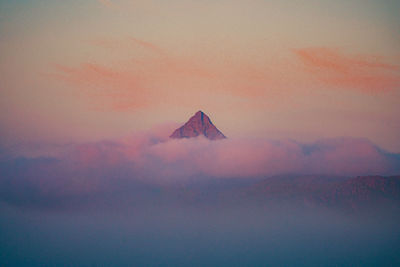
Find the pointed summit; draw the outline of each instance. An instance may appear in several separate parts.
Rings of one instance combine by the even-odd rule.
[[[202,135],[211,140],[215,140],[222,139],[226,138],[213,124],[210,119],[206,114],[201,111],[198,111],[183,126],[175,130],[169,138],[176,138],[176,139],[196,137]]]

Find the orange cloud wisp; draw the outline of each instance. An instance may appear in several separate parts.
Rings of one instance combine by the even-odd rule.
[[[376,57],[366,55],[348,56],[335,49],[317,47],[315,48],[306,48],[294,50],[294,52],[311,73],[324,82],[330,85],[352,89],[368,93],[377,93],[387,91],[391,91],[400,86],[400,66],[389,64],[381,61]]]

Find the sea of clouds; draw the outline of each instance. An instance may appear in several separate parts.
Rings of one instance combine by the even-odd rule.
[[[260,178],[285,174],[313,174],[339,176],[378,175],[395,175],[400,173],[400,156],[386,152],[367,140],[358,138],[343,138],[325,139],[305,144],[290,140],[278,140],[242,138],[230,138],[218,141],[211,141],[203,137],[187,139],[169,139],[171,125],[157,127],[149,131],[136,133],[124,138],[86,143],[59,145],[39,144],[2,149],[0,161],[0,198],[8,202],[28,202],[34,199],[41,201],[108,192],[119,192],[128,188],[138,188],[137,183],[165,185],[171,183],[182,183],[204,178],[221,179],[243,179]]]

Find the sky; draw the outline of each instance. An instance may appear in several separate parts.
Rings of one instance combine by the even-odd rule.
[[[400,262],[399,200],[400,142],[400,0],[167,0],[0,0],[0,253],[0,266],[195,266],[262,266],[269,265],[300,266],[398,266]],[[172,139],[168,136],[199,110],[205,112],[227,139],[214,141],[201,137],[186,139]],[[366,208],[365,213],[356,213],[358,200]]]
[[[77,142],[91,142],[122,137],[169,123],[183,123],[198,110],[204,111],[224,134],[231,138],[253,138],[288,139],[306,143],[328,138],[345,137],[366,139],[388,152],[400,153],[400,17],[400,4],[397,0],[307,1],[237,1],[85,0],[34,0],[5,1],[0,0],[0,146],[9,147],[24,143],[44,143],[63,144]]]

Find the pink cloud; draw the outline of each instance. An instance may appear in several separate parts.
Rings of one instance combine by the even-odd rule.
[[[311,145],[315,148],[309,154],[304,152],[304,145],[288,140],[284,141],[239,139],[229,139],[218,142],[213,142],[200,138],[199,139],[175,140],[160,143],[149,148],[146,154],[161,161],[165,173],[170,173],[173,177],[186,176],[191,176],[199,173],[216,177],[244,177],[267,176],[289,173],[308,173],[344,175],[370,174],[385,173],[390,167],[390,163],[383,153],[367,140],[347,138],[323,140]]]
[[[232,95],[233,99],[239,97],[249,98],[251,101],[243,101],[239,105],[263,106],[267,102],[263,99],[268,99],[268,105],[281,105],[282,101],[292,101],[286,96],[290,93],[304,94],[304,90],[298,89],[309,85],[309,79],[290,64],[277,61],[273,68],[267,64],[263,64],[251,62],[217,62],[204,60],[193,55],[189,57],[177,54],[171,53],[157,44],[133,37],[121,39],[102,38],[90,42],[94,45],[115,50],[120,49],[127,52],[123,59],[113,63],[84,62],[77,66],[55,65],[54,72],[49,76],[71,84],[73,88],[78,88],[77,92],[81,97],[82,91],[95,108],[107,109],[113,111],[131,111],[165,104],[174,105],[189,103],[195,98],[203,97],[197,88],[202,87],[210,91]],[[377,57],[361,55],[362,56],[347,55],[337,50],[326,48],[305,48],[294,51],[307,70],[327,86],[353,90],[366,93],[376,93],[393,91],[400,86],[400,67],[392,64],[386,63]],[[141,52],[138,56],[137,49]]]
[[[70,67],[58,64],[55,65],[56,73],[50,74],[51,77],[68,83],[73,85],[73,90],[76,90],[80,94],[84,93],[96,107],[111,109],[115,111],[126,110],[132,110],[144,107],[148,105],[149,96],[144,88],[144,79],[128,72],[109,68],[99,64],[86,62],[88,63],[83,63],[78,67]]]
[[[128,111],[159,104],[165,102],[166,93],[169,99],[173,100],[178,99],[170,96],[175,95],[182,97],[180,84],[185,82],[187,78],[192,78],[211,79],[215,77],[212,71],[200,65],[193,60],[171,56],[158,46],[149,42],[130,37],[124,40],[101,39],[94,41],[95,45],[107,48],[118,49],[122,46],[126,46],[130,49],[139,47],[151,52],[151,58],[148,54],[142,59],[138,60],[134,59],[121,61],[117,66],[110,67],[106,64],[102,64],[91,62],[84,62],[77,66],[68,66],[61,64],[54,64],[54,71],[46,76],[71,84],[73,90],[82,95],[82,91],[96,108],[105,108],[114,111]],[[177,85],[175,89],[169,89],[168,93],[161,87],[167,84],[170,88],[173,84]],[[181,99],[178,103],[182,104]]]
[[[194,176],[203,175],[213,177],[252,177],[267,176],[290,173],[307,174],[364,175],[380,174],[385,175],[400,171],[400,162],[393,161],[390,155],[377,147],[366,139],[352,138],[341,138],[327,139],[308,144],[303,144],[290,140],[282,140],[231,138],[215,142],[205,138],[183,139],[179,140],[167,138],[177,125],[173,124],[165,124],[154,128],[149,131],[138,132],[121,139],[79,144],[72,144],[57,148],[58,154],[52,152],[49,156],[54,157],[67,164],[68,168],[80,172],[88,170],[100,170],[118,168],[128,168],[132,177],[140,176],[144,179],[157,181],[162,180],[189,179]],[[46,156],[51,149],[46,148],[41,156]],[[36,146],[28,146],[28,150],[36,149]],[[33,155],[28,151],[22,155]]]
[[[376,174],[383,173],[390,168],[390,163],[385,155],[379,149],[366,139],[350,138],[338,138],[334,139],[329,139],[321,140],[313,144],[315,151],[308,156],[308,162],[306,168],[314,169],[318,173],[325,172],[328,170],[335,174],[341,174],[346,173],[356,175],[360,173],[372,173]]]
[[[56,155],[52,154],[50,158],[46,155],[47,148],[40,157],[4,160],[0,161],[0,170],[8,175],[0,178],[0,184],[8,186],[10,190],[14,190],[17,198],[25,199],[23,188],[28,187],[46,200],[47,204],[52,198],[63,199],[74,196],[70,199],[85,198],[97,194],[104,195],[122,192],[137,192],[141,192],[143,186],[155,184],[165,186],[166,190],[171,185],[198,180],[239,178],[243,179],[256,178],[264,178],[276,175],[293,174],[313,174],[341,176],[372,175],[392,175],[400,172],[400,157],[391,155],[381,150],[365,139],[349,138],[339,138],[322,140],[309,144],[303,144],[290,140],[244,139],[228,139],[214,142],[204,138],[174,140],[167,137],[175,126],[171,124],[158,127],[148,132],[139,132],[122,139],[80,144],[70,144]]]
[[[100,4],[108,8],[115,8],[116,6],[116,5],[113,1],[109,0],[97,0]]]
[[[96,38],[89,41],[90,44],[107,49],[112,49],[127,48],[132,49],[143,48],[157,55],[162,56],[166,56],[166,52],[164,49],[157,45],[151,42],[143,40],[133,37],[129,37],[120,39],[104,38]]]
[[[347,55],[337,49],[318,47],[313,48],[306,48],[293,50],[302,63],[306,66],[308,71],[327,84],[342,88],[352,89],[368,93],[376,93],[394,90],[400,86],[400,66],[383,62],[379,57],[367,55]]]
[[[263,139],[230,139],[214,142],[204,138],[173,140],[167,138],[173,125],[166,125],[149,133],[143,132],[118,140],[77,145],[68,153],[62,156],[73,163],[74,168],[82,169],[89,168],[114,168],[120,166],[130,166],[133,177],[140,177],[154,181],[162,181],[186,179],[200,175],[215,177],[260,177],[290,173],[311,174],[356,175],[373,174],[388,174],[400,166],[394,166],[387,155],[378,148],[365,139],[349,138],[326,139],[310,144],[300,144],[294,141],[286,140],[278,141]]]
[[[145,48],[154,52],[162,55],[165,54],[165,51],[161,48],[153,43],[142,40],[133,37],[129,37],[131,38],[127,38],[129,39],[127,40],[133,44],[141,46]]]
[[[157,58],[147,58],[140,61],[133,61],[142,65],[142,67],[149,68],[153,71],[158,71],[168,76],[172,79],[174,79],[174,75],[178,80],[185,76],[197,76],[210,78],[215,76],[214,73],[194,60],[191,59],[174,56],[166,50],[154,43],[133,37],[127,37],[129,38],[119,39],[103,38],[91,40],[90,43],[96,46],[99,46],[108,49],[115,49],[122,48],[133,49],[142,48],[152,53]]]

